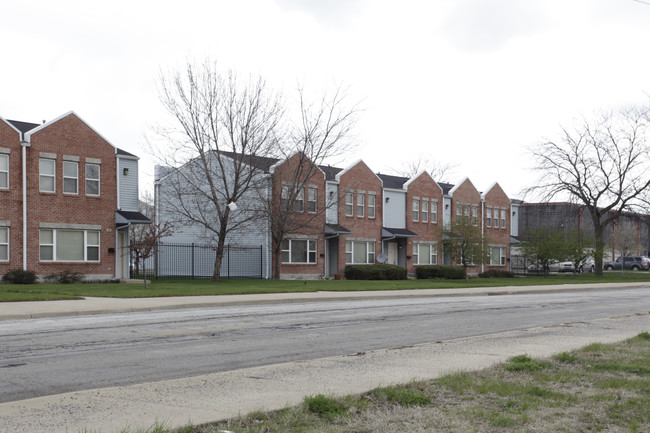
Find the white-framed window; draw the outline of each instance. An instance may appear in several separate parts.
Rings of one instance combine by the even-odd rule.
[[[296,190],[295,205],[295,211],[298,212],[304,212],[304,189],[300,188]]]
[[[492,226],[492,208],[491,206],[487,206],[486,211],[486,227],[488,227],[488,228]]]
[[[473,206],[472,204],[471,214],[472,212],[471,218],[472,216],[472,224],[474,225],[478,225],[478,205],[474,204]]]
[[[307,209],[309,213],[316,213],[317,209],[317,200],[318,192],[317,188],[313,187],[308,187],[308,192]]]
[[[55,160],[51,159],[41,158],[39,160],[39,190],[42,192],[55,193],[56,184],[55,180],[56,168]]]
[[[495,207],[493,210],[493,222],[494,228],[499,228],[499,209]]]
[[[376,194],[374,193],[369,193],[368,196],[368,218],[372,218],[371,219],[376,217]]]
[[[464,218],[465,224],[469,224],[470,222],[470,206],[471,205],[468,204],[464,205]]]
[[[501,228],[504,229],[506,228],[506,210],[507,209],[503,208],[501,210]]]
[[[418,198],[413,198],[412,203],[412,221],[416,222],[419,221],[420,207],[420,199]]]
[[[9,260],[9,227],[0,227],[0,262]]]
[[[0,189],[9,189],[9,154],[0,154]]]
[[[100,196],[100,164],[93,164],[85,163],[85,191],[86,195],[95,196]]]
[[[431,223],[437,223],[438,221],[438,200],[432,200],[431,203]]]
[[[375,242],[369,241],[346,241],[346,264],[373,264],[375,261]]]
[[[422,199],[422,218],[421,218],[423,223],[428,223],[429,221],[429,200],[427,199]]]
[[[282,263],[289,264],[315,264],[317,255],[316,253],[317,245],[317,240],[299,239],[284,239],[282,243]]]
[[[462,222],[462,217],[463,207],[462,203],[457,202],[456,205],[456,223],[459,224]]]
[[[347,192],[345,198],[345,215],[348,216],[354,216],[354,193],[352,192]]]
[[[490,249],[490,253],[489,262],[490,266],[506,266],[506,247],[502,246],[491,246]]]
[[[40,261],[97,262],[100,260],[99,254],[100,246],[100,232],[95,230],[44,229],[40,229]]]
[[[437,244],[413,243],[413,250],[412,259],[414,265],[422,265],[437,264],[438,258]]]
[[[363,192],[357,192],[357,217],[364,217],[365,213],[365,193]]]
[[[63,192],[66,194],[78,194],[78,162],[70,161],[63,161]]]

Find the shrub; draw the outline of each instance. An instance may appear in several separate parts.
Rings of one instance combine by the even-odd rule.
[[[373,265],[348,265],[345,269],[345,278],[351,280],[400,280],[407,279],[407,270],[404,268],[396,265],[380,264],[375,264]]]
[[[81,281],[84,279],[84,275],[80,273],[72,272],[68,270],[65,270],[59,273],[45,276],[45,281],[66,284],[76,283]]]
[[[491,269],[489,270],[478,274],[479,279],[480,278],[514,278],[515,274],[512,272],[503,270]]]
[[[14,269],[9,271],[3,275],[2,280],[10,283],[17,284],[32,284],[36,282],[37,276],[35,272],[27,270],[19,269]]]
[[[439,265],[425,265],[416,267],[416,277],[419,279],[440,278],[445,279],[466,279],[466,272],[464,268],[459,266]]]
[[[333,399],[320,394],[315,396],[305,397],[305,402],[309,410],[321,417],[331,419],[348,411],[345,405]]]
[[[531,359],[528,355],[524,354],[522,355],[514,356],[509,359],[507,364],[504,365],[504,370],[512,372],[518,372],[527,371],[529,372],[541,370],[549,367],[550,363],[546,361],[540,360]]]

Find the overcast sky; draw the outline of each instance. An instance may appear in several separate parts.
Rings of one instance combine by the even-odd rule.
[[[468,176],[480,191],[498,181],[511,198],[517,198],[521,190],[535,182],[528,147],[547,137],[556,137],[559,126],[601,108],[650,102],[650,3],[636,0],[264,0],[109,1],[103,2],[61,0],[53,1],[22,0],[2,3],[0,35],[3,53],[0,68],[0,117],[37,123],[74,111],[116,146],[141,156],[141,191],[152,189],[154,159],[146,151],[143,136],[162,114],[157,92],[160,71],[181,67],[189,59],[214,58],[225,68],[262,75],[274,86],[291,89],[298,81],[315,90],[334,83],[348,84],[351,98],[361,101],[364,109],[357,130],[359,149],[345,161],[364,159],[374,171],[387,173],[422,155],[456,166],[448,180],[454,183]]]

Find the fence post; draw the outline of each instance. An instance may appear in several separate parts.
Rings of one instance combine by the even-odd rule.
[[[263,278],[263,264],[264,266],[263,259],[263,245],[260,245],[260,279]]]
[[[230,244],[228,244],[228,250],[227,255],[228,253],[227,266],[227,278],[230,278]]]
[[[191,246],[191,264],[192,272],[191,270],[192,276],[191,278],[194,279],[195,277],[195,265],[194,260],[195,262],[194,251],[194,243],[192,243]]]

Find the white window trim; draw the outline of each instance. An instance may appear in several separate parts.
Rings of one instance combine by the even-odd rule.
[[[9,177],[10,169],[10,161],[9,154],[0,153],[0,160],[5,160],[7,169],[5,170],[1,170],[0,168],[0,174],[4,173],[6,174],[7,182],[6,186],[4,186],[0,185],[0,189],[9,189],[10,187],[10,175]]]
[[[282,264],[307,264],[312,265],[318,263],[317,244],[317,240],[311,239],[284,239],[284,242],[288,242],[289,249],[284,249],[284,246],[282,247],[281,254],[282,255],[286,252],[288,253],[288,261],[284,261],[283,257],[281,256]],[[307,261],[303,262],[292,262],[292,248],[293,242],[306,242],[307,246],[306,255]],[[314,252],[314,261],[309,261],[310,253]],[[310,247],[313,243],[313,249],[310,249]]]
[[[507,248],[506,246],[498,245],[493,245],[491,246],[490,247],[490,255],[489,266],[497,266],[501,267],[506,266],[507,259]],[[492,253],[494,249],[499,249],[499,255],[496,265],[494,262],[493,264],[494,257],[492,257]]]
[[[438,264],[438,256],[437,243],[433,242],[419,242],[417,243],[413,243],[412,253],[413,265],[417,266],[424,265],[434,265]],[[420,263],[420,257],[419,250],[421,246],[426,246],[429,250],[429,263]],[[436,257],[434,262],[434,255]],[[435,249],[435,254],[433,253]]]
[[[368,194],[368,219],[372,219],[376,218],[376,193],[372,192],[371,192],[369,193]],[[371,199],[372,196],[372,201]]]
[[[346,191],[345,202],[345,216],[352,217],[354,216],[354,193],[349,191],[347,193]]]
[[[55,262],[62,263],[101,263],[101,230],[79,230],[67,229],[39,228],[39,262],[51,263]],[[72,231],[84,232],[83,241],[84,260],[57,260],[56,254],[57,240],[57,230]],[[40,247],[47,246],[52,247],[52,260],[45,260],[40,257]],[[45,244],[41,242],[40,233],[46,230],[52,232],[52,244]],[[96,247],[98,250],[98,260],[88,260],[88,247]],[[97,232],[98,236],[98,244],[88,244],[88,231]]]
[[[420,209],[420,201],[419,197],[414,197],[412,200],[412,221],[414,222],[418,222],[420,218],[419,219]]]
[[[316,187],[308,186],[307,191],[307,212],[310,213],[316,213],[318,208],[317,204],[318,198],[318,190]],[[314,192],[314,196],[312,201],[311,193],[312,191]],[[310,204],[312,204],[313,202],[313,210],[310,209]]]
[[[62,170],[63,178],[63,193],[69,195],[79,195],[79,163],[75,161],[63,161],[63,172]],[[65,171],[66,164],[70,165],[71,163],[76,169],[76,176],[74,177],[70,176],[66,176]],[[66,179],[75,179],[75,192],[69,192],[65,190],[66,186]]]
[[[507,217],[506,210],[505,208],[501,208],[501,229],[506,229],[506,225],[507,223],[506,221]]]
[[[347,240],[345,246],[345,260],[346,264],[374,264],[376,258],[375,255],[375,249],[376,241],[365,241],[351,240]],[[354,244],[366,244],[366,257],[365,262],[354,262]],[[348,261],[347,255],[350,254],[351,260],[352,261]],[[370,248],[370,244],[372,244],[372,248]],[[350,250],[348,249],[348,245],[350,246]],[[372,260],[369,259],[372,255]]]
[[[361,218],[365,217],[365,192],[357,192],[356,207],[356,216]]]
[[[429,222],[429,200],[427,199],[422,199],[421,202],[421,220],[424,224]]]
[[[89,163],[87,162],[85,165],[85,194],[93,197],[97,197],[101,195],[101,181],[100,183],[101,175],[101,164]],[[88,166],[96,166],[98,170],[98,178],[89,178],[87,170]],[[89,181],[97,183],[97,194],[92,194],[88,193],[88,183]]]
[[[46,193],[56,193],[56,160],[49,158],[39,158],[39,191]],[[46,190],[42,189],[41,180],[42,177],[52,178],[53,187],[52,190]],[[41,163],[45,161],[52,164],[53,172],[52,174],[43,174],[41,171]]]
[[[492,206],[487,206],[486,209],[486,226],[487,228],[491,228],[492,226]]]
[[[4,242],[0,243],[0,247],[5,247],[6,245],[7,253],[7,258],[5,259],[0,258],[0,262],[8,262],[10,259],[10,247],[9,249],[10,243],[10,228],[8,227],[0,226],[0,231],[6,231],[7,242],[5,244]]]
[[[438,200],[432,200],[431,203],[431,213],[430,222],[432,223],[436,223],[437,225],[438,219]]]

